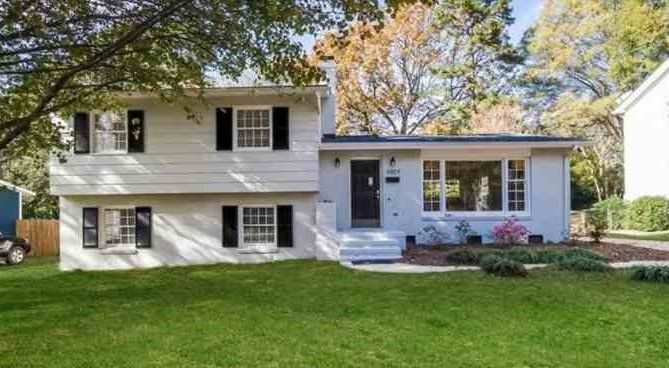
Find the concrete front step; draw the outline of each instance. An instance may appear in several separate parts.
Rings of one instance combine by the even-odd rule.
[[[362,247],[346,248],[344,247],[340,248],[340,261],[356,261],[379,260],[394,260],[402,258],[402,249],[397,245],[395,246],[384,246]]]

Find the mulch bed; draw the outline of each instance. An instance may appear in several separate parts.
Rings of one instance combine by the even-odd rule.
[[[590,250],[603,256],[607,262],[650,261],[669,261],[669,252],[652,249],[636,247],[628,245],[600,242],[602,243],[595,243],[583,241],[573,241],[551,245],[522,245],[531,249],[562,249],[566,250],[576,248],[582,248]],[[427,247],[415,247],[407,249],[404,253],[403,262],[405,263],[436,266],[447,265],[444,255],[448,252],[463,247],[470,247],[473,249],[506,249],[507,247],[500,246],[496,244],[488,245],[465,246],[455,245],[450,245]]]

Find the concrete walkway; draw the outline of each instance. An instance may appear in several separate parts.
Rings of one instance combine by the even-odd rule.
[[[401,263],[385,263],[353,264],[350,262],[341,262],[341,265],[347,268],[362,271],[384,273],[407,273],[412,274],[435,273],[439,273],[461,271],[479,271],[481,267],[475,266],[430,266]],[[669,266],[669,261],[633,261],[629,262],[610,263],[613,268],[620,269],[642,266]],[[544,268],[550,265],[546,264],[524,264],[527,270]]]

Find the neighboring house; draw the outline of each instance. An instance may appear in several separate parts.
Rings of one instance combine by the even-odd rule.
[[[614,112],[623,117],[624,137],[625,198],[630,200],[647,195],[657,195],[669,197],[669,58],[658,68],[635,90],[624,98]]]
[[[423,229],[432,225],[455,241],[454,226],[464,218],[488,241],[492,227],[513,214],[544,241],[558,241],[567,237],[570,206],[568,154],[576,143],[573,139],[542,136],[493,135],[418,137],[335,136],[334,65],[327,65],[330,84],[305,87],[246,87],[210,89],[205,95],[211,106],[199,109],[200,123],[189,121],[180,107],[163,104],[154,96],[132,94],[127,97],[128,109],[121,113],[80,112],[72,120],[75,136],[74,150],[65,163],[51,162],[51,186],[53,194],[60,196],[61,269],[110,269],[224,262],[257,262],[299,258],[338,259],[382,259],[399,257],[406,241],[424,242]]]
[[[22,218],[22,206],[23,196],[33,196],[36,194],[31,191],[14,185],[1,179],[0,181],[0,232],[4,236],[11,237],[15,236],[16,230],[15,232],[16,221]]]

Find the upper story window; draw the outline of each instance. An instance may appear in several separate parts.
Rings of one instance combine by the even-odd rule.
[[[126,120],[123,114],[116,112],[106,112],[102,113],[94,113],[93,124],[93,153],[126,153],[128,149],[128,134]]]
[[[431,160],[423,161],[423,212],[433,214],[442,212],[463,215],[490,215],[527,214],[528,205],[527,164],[526,160],[505,160],[490,161],[445,161]]]
[[[271,149],[271,116],[269,108],[257,109],[259,108],[247,109],[244,108],[236,110],[236,144],[237,148],[246,149],[244,148],[255,149]]]

